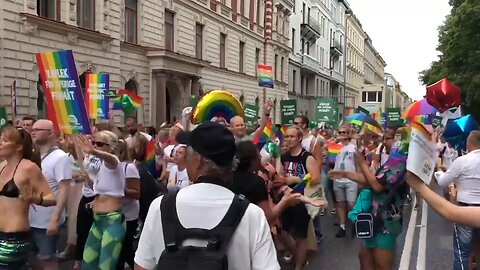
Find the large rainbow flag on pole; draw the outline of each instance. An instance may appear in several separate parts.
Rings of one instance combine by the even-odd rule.
[[[271,88],[273,89],[274,87],[273,76],[273,71],[272,66],[266,65],[258,65],[257,69],[258,75],[257,73],[258,78],[258,82],[260,87]]]
[[[55,126],[58,131],[65,135],[74,134],[91,134],[91,127],[82,93],[82,91],[72,51],[70,50],[59,51],[39,53],[36,55],[41,77],[45,91],[45,95],[48,107],[48,117],[53,121]]]
[[[86,102],[88,114],[91,119],[109,119],[109,99],[106,95],[106,93],[109,89],[109,74],[104,73],[100,74],[86,74],[86,85],[87,89],[86,94]]]

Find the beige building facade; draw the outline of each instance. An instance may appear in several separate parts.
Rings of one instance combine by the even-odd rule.
[[[10,85],[15,79],[17,83],[17,113],[19,117],[28,116],[44,117],[46,105],[44,101],[43,89],[35,56],[38,52],[72,49],[83,88],[85,73],[110,73],[110,90],[126,89],[135,91],[144,98],[143,107],[136,113],[140,122],[158,127],[162,122],[180,118],[182,109],[189,104],[191,95],[198,95],[200,91],[223,89],[230,91],[243,102],[263,104],[263,96],[256,77],[256,66],[263,63],[264,53],[264,1],[250,0],[171,0],[165,1],[143,0],[124,0],[120,1],[106,0],[5,0],[0,13],[0,79],[1,93],[4,98],[0,106],[7,106],[9,102]],[[266,97],[271,99],[276,107],[274,119],[279,119],[279,101],[287,98],[289,41],[287,32],[276,31],[266,45],[266,63],[275,67],[275,89],[266,91]],[[288,17],[291,1],[272,1],[278,16],[274,19],[284,29],[290,29]]]
[[[363,30],[360,22],[355,15],[347,16],[347,53],[346,90],[346,98],[345,107],[355,108],[359,106],[358,101],[361,94],[361,87],[363,86],[365,73],[365,40],[367,36]]]

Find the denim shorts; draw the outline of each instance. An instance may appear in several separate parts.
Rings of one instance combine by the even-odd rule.
[[[335,193],[336,201],[339,202],[343,202],[347,201],[348,202],[352,205],[354,205],[356,201],[358,193],[358,184],[352,181],[334,181],[333,184],[333,188]]]
[[[43,261],[50,260],[56,258],[57,252],[57,247],[59,235],[58,234],[51,236],[47,235],[47,229],[31,228],[32,237],[35,247],[37,251],[37,257],[41,260],[45,260]]]

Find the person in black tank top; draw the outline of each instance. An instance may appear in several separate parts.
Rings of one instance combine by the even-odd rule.
[[[302,181],[306,174],[310,173],[311,176],[310,185],[316,185],[320,183],[320,172],[318,164],[311,154],[302,148],[302,144],[303,134],[301,129],[295,126],[289,128],[284,136],[284,141],[285,145],[289,150],[281,156],[281,164],[279,164],[277,169],[285,179],[285,184],[294,189],[296,185]],[[282,236],[288,236],[284,234],[290,234],[295,240],[295,246],[285,242],[288,249],[294,254],[295,262],[295,269],[303,269],[306,259],[308,247],[307,237],[310,218],[304,202],[295,206],[287,208],[281,215],[282,231]],[[303,192],[296,189],[296,191]]]
[[[30,250],[29,213],[29,205],[34,204],[45,206],[50,206],[56,203],[54,195],[43,176],[38,164],[38,160],[33,158],[32,141],[29,133],[22,129],[10,128],[4,128],[2,132],[0,140],[0,159],[6,160],[0,166],[0,269],[23,269],[26,263],[26,259],[27,255]]]

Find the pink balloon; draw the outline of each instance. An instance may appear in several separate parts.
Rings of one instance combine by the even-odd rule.
[[[461,105],[461,89],[446,78],[445,78],[427,87],[427,100],[429,104],[436,108],[441,112],[443,112],[453,107],[457,107]]]

